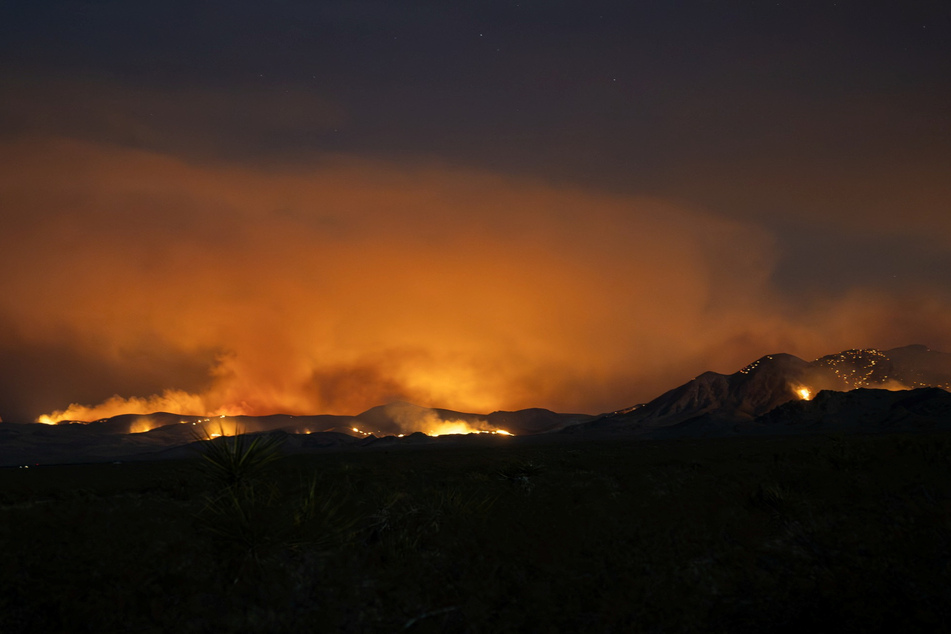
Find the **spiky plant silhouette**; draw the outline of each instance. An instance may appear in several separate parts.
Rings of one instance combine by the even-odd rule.
[[[240,429],[232,436],[213,437],[203,428],[204,437],[199,435],[201,446],[201,468],[208,479],[224,488],[237,489],[245,487],[258,478],[267,467],[281,458],[281,447],[286,438],[275,435],[263,435],[249,436]]]
[[[219,429],[220,435],[213,435],[203,428],[201,433],[196,435],[200,443],[198,469],[212,488],[206,497],[204,507],[198,516],[199,525],[221,545],[230,549],[231,554],[226,556],[219,562],[234,584],[241,579],[260,575],[265,557],[281,544],[287,531],[283,521],[279,496],[273,483],[268,483],[264,477],[268,469],[282,457],[281,448],[285,437],[275,435],[261,435],[249,436],[238,428],[233,436],[226,436],[223,429]]]

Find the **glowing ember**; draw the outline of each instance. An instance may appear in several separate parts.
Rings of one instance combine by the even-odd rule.
[[[156,427],[156,423],[151,418],[145,417],[140,417],[131,423],[129,433],[135,434],[136,433],[145,433]]]
[[[219,417],[213,421],[210,419],[201,419],[191,424],[198,426],[198,431],[199,436],[207,438],[230,437],[244,434],[257,430],[248,428],[232,419],[227,419],[223,420]]]
[[[445,421],[431,426],[425,433],[430,436],[437,437],[442,435],[463,434],[490,434],[510,436],[515,435],[505,430],[479,428],[462,421]]]

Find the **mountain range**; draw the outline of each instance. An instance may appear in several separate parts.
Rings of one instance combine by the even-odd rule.
[[[920,344],[882,351],[877,349],[847,350],[808,362],[790,354],[768,354],[731,375],[706,372],[649,402],[600,415],[566,414],[535,408],[482,415],[397,402],[375,407],[357,415],[196,417],[171,413],[127,414],[93,422],[50,425],[0,423],[0,465],[182,457],[199,440],[237,433],[284,433],[289,451],[316,451],[348,447],[391,447],[466,443],[531,442],[531,438],[571,441],[583,438],[621,435],[645,438],[668,438],[807,433],[825,431],[867,431],[951,429],[951,354],[933,351]]]
[[[894,417],[880,411],[881,403],[900,400],[908,396],[943,403],[951,389],[951,354],[933,351],[922,345],[912,345],[883,351],[875,349],[849,350],[825,356],[810,362],[789,354],[767,355],[730,375],[706,372],[647,403],[600,416],[567,429],[565,433],[624,432],[649,437],[728,435],[736,433],[787,433],[804,429],[807,422],[814,428],[820,419],[827,429],[839,428],[845,424],[844,411],[864,412],[865,429],[872,430],[894,424]],[[936,404],[933,412],[946,412],[918,422],[924,426],[930,419],[936,425],[944,423],[951,412]],[[874,417],[867,410],[878,412]]]

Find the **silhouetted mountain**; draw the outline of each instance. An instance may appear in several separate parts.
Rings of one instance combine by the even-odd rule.
[[[812,401],[791,401],[758,418],[750,429],[769,432],[820,431],[882,431],[894,429],[905,430],[951,428],[951,393],[939,388],[932,387],[909,390],[892,390],[861,388],[847,392],[821,391]]]
[[[808,362],[787,353],[765,356],[732,375],[707,372],[641,406],[606,415],[599,419],[568,430],[575,433],[584,429],[615,430],[627,430],[639,428],[671,427],[704,415],[717,420],[748,421],[784,403],[799,397],[797,390],[805,386],[804,379],[811,366]]]
[[[515,411],[497,411],[486,416],[490,427],[504,429],[516,435],[529,435],[557,431],[566,427],[593,419],[593,416],[584,414],[563,414],[540,408],[531,408]]]
[[[716,434],[740,423],[748,423],[787,403],[807,400],[823,390],[845,391],[873,387],[893,389],[928,387],[951,389],[951,354],[932,351],[920,344],[883,351],[873,349],[844,351],[808,362],[787,353],[764,356],[731,375],[707,372],[643,405],[602,416],[595,420],[566,430],[569,434],[591,431],[629,431],[656,436],[705,435]]]
[[[194,443],[221,435],[269,433],[284,433],[290,438],[285,443],[287,451],[306,451],[363,446],[412,446],[422,444],[452,444],[460,434],[501,429],[516,435],[539,434],[592,418],[586,415],[556,413],[541,409],[533,409],[484,415],[421,407],[410,403],[396,402],[370,409],[356,416],[321,415],[309,416],[274,415],[258,417],[250,416],[197,417],[161,412],[149,414],[127,414],[87,423],[74,422],[55,425],[0,423],[0,465],[20,464],[168,458],[192,455]],[[420,432],[442,435],[438,439]]]
[[[819,358],[811,364],[815,370],[814,374],[815,392],[825,389],[834,389],[840,391],[866,387],[899,388],[911,389],[921,387],[938,387],[951,390],[951,354],[930,350],[924,345],[911,345],[882,351],[876,349],[848,350]],[[823,385],[822,381],[831,382],[831,385]]]
[[[92,422],[55,425],[0,423],[0,465],[183,457],[193,455],[196,442],[221,435],[266,433],[283,434],[288,452],[352,448],[382,449],[417,446],[492,445],[510,440],[487,434],[464,435],[473,431],[504,430],[521,437],[542,436],[552,441],[606,433],[624,433],[646,438],[667,438],[796,433],[833,430],[860,431],[951,429],[951,356],[918,345],[886,350],[847,350],[808,362],[788,354],[767,355],[732,374],[705,373],[647,403],[596,417],[582,414],[561,414],[538,408],[482,415],[397,402],[375,407],[357,415],[196,417],[160,412],[146,415],[128,414]]]
[[[487,431],[502,429],[518,436],[550,432],[594,418],[587,414],[560,414],[545,409],[535,408],[513,411],[497,411],[487,415],[461,412],[438,408],[427,408],[404,402],[395,402],[372,408],[354,417],[354,424],[360,429],[378,436],[443,429],[442,434],[453,433],[453,426],[460,423],[475,431]]]
[[[356,416],[355,420],[363,429],[376,435],[387,435],[403,433],[409,434],[418,431],[428,429],[439,423],[453,421],[461,422],[474,427],[485,421],[485,417],[475,414],[465,413],[442,409],[422,407],[408,402],[399,401],[372,408]]]
[[[750,421],[739,422],[735,419],[709,414],[704,414],[673,425],[627,430],[645,439],[699,438],[734,436],[769,436],[805,433],[863,432],[951,430],[951,393],[939,388],[919,388],[912,390],[892,390],[860,388],[847,392],[823,390],[812,400],[792,400]]]

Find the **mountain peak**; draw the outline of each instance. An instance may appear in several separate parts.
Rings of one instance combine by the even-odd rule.
[[[840,392],[863,388],[907,389],[931,386],[951,390],[951,355],[932,351],[920,343],[884,351],[872,348],[846,350],[808,362],[792,354],[778,353],[763,356],[731,375],[707,372],[639,407],[596,423],[608,426],[635,429],[671,427],[699,417],[733,423],[751,421],[788,402],[807,399],[825,389]]]
[[[810,365],[806,361],[794,355],[786,353],[775,353],[760,358],[738,371],[738,374],[746,375],[767,370],[771,371],[793,369],[802,369]]]

